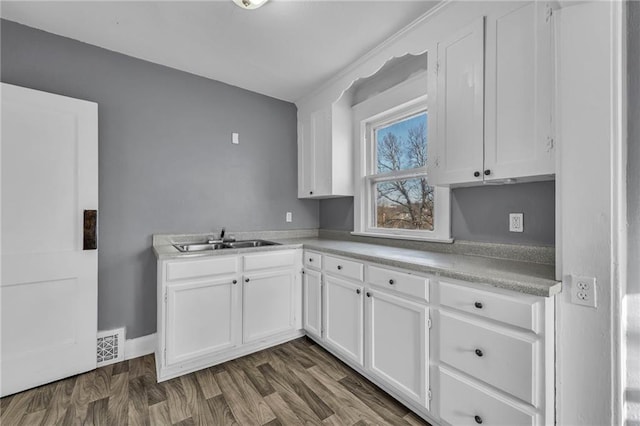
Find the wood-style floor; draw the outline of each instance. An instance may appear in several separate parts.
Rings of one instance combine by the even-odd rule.
[[[301,338],[242,358],[161,383],[156,382],[154,356],[150,355],[100,368],[96,370],[0,399],[0,422],[1,426],[26,425],[248,425],[428,425],[401,404],[307,338]]]

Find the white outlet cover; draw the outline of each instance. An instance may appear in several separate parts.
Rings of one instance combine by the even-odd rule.
[[[232,133],[232,143],[235,144],[239,144],[239,134],[237,133]]]
[[[510,213],[509,216],[509,231],[512,232],[523,232],[523,213]]]
[[[292,212],[286,212],[286,216],[285,218],[286,222],[292,222]]]
[[[571,299],[572,303],[584,306],[595,308],[597,307],[597,302],[596,281],[595,277],[577,276],[573,275],[571,279]]]

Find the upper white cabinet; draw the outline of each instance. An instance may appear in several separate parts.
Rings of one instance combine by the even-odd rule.
[[[483,161],[484,69],[484,19],[480,19],[471,25],[459,31],[437,45],[437,96],[436,101],[437,121],[436,142],[429,145],[430,153],[429,158],[433,160],[429,176],[430,184],[447,184],[468,181],[470,176],[482,181],[481,173]]]
[[[353,195],[353,166],[352,127],[350,96],[345,95],[338,101],[314,111],[299,111],[298,120],[298,198],[327,198]]]
[[[467,184],[476,182],[522,178],[527,179],[555,174],[555,154],[551,128],[552,76],[552,50],[550,10],[544,2],[499,4],[485,17],[462,29],[437,45],[437,94],[432,103],[438,115],[435,141],[430,148],[430,183],[437,185]]]

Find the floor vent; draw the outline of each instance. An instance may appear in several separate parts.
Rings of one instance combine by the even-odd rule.
[[[97,365],[98,367],[107,365],[122,361],[124,360],[125,330],[122,328],[114,330],[98,332],[97,339]]]

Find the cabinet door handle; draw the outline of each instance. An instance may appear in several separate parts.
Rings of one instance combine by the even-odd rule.
[[[359,289],[357,289],[356,292],[357,294],[361,294],[361,290]]]
[[[342,268],[341,264],[340,266],[339,264],[337,267],[338,270],[341,270]]]
[[[483,304],[480,302],[475,302],[474,304],[475,308],[480,309],[484,308],[483,307]]]
[[[309,258],[309,262],[313,262],[313,258]]]
[[[245,278],[245,282],[249,283],[248,282],[251,280],[249,278]]]
[[[475,349],[475,354],[479,357],[483,357],[483,351],[480,349]]]
[[[310,191],[309,194],[312,195],[313,195],[313,191]]]
[[[474,415],[474,419],[477,424],[482,424],[483,422],[482,418],[480,416],[476,415],[475,417]]]
[[[479,171],[475,171],[474,173],[474,177],[480,177],[480,173]]]
[[[366,292],[366,296],[369,297],[371,297],[371,293],[370,292]]]
[[[232,282],[232,284],[235,284],[233,285],[237,284],[237,280],[234,279]]]
[[[390,285],[393,285],[394,284],[394,280],[392,279],[390,279],[389,282]]]
[[[490,169],[486,169],[485,171],[484,169],[484,174],[487,176],[491,174],[491,170]]]
[[[300,272],[303,274],[305,274],[305,271],[303,270]]]

